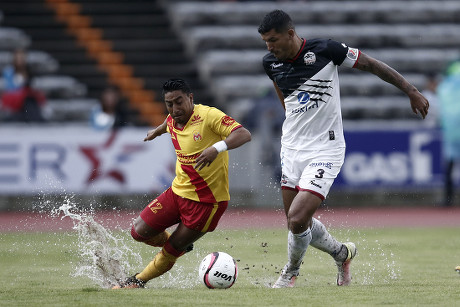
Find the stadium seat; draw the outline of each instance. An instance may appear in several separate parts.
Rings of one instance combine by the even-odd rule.
[[[334,25],[322,26],[300,25],[296,26],[297,32],[303,37],[309,38],[318,37],[326,37],[340,41],[346,42],[348,46],[356,46],[360,48],[366,48],[397,47],[401,48],[456,47],[460,44],[460,36],[456,34],[460,32],[460,24],[406,25],[401,24],[395,25],[378,25],[372,24],[365,27],[358,25],[336,24]],[[222,26],[215,26],[203,25],[184,30],[184,38],[189,52],[196,54],[212,49],[266,48],[257,31],[257,27],[248,25]]]
[[[86,125],[88,123],[91,111],[92,108],[99,105],[100,103],[98,99],[90,98],[72,98],[68,99],[50,99],[46,102],[50,110],[49,122],[80,122]]]
[[[364,0],[362,1],[313,1],[303,2],[297,1],[280,3],[251,1],[234,2],[214,1],[211,6],[208,2],[200,1],[183,1],[171,4],[169,8],[176,27],[183,28],[202,24],[225,25],[248,24],[257,25],[266,12],[282,7],[299,24],[354,24],[387,23],[391,24],[400,23],[424,23],[428,20],[434,23],[457,23],[460,9],[457,1],[453,0],[447,1],[433,1],[429,2],[421,0],[415,1],[382,1]]]
[[[263,68],[261,62],[262,57],[268,52],[263,49],[254,49],[232,50],[211,50],[207,51],[198,57],[200,75],[206,79],[212,78],[220,75],[251,74],[263,73]],[[417,49],[394,49],[362,49],[362,51],[394,67],[398,67],[398,71],[403,72],[419,73],[423,74],[430,71],[434,71],[445,65],[445,59],[454,58],[460,55],[460,50],[455,48],[441,49],[426,48]],[[419,64],[424,62],[424,66]]]
[[[28,50],[27,53],[27,62],[31,69],[34,74],[44,74],[53,73],[57,71],[59,64],[56,59],[55,59],[49,54],[47,52],[34,50]],[[11,63],[13,58],[13,53],[9,51],[0,51],[0,70]]]
[[[79,82],[74,78],[69,76],[55,75],[49,75],[45,76],[38,76],[33,79],[32,86],[36,88],[45,92],[48,98],[70,98],[83,97],[87,94],[87,89],[85,85]]]
[[[4,27],[0,27],[0,50],[12,50],[20,48],[27,48],[31,43],[30,39],[22,30],[15,28]]]
[[[297,31],[302,37],[309,38],[323,37],[345,42],[349,46],[355,47],[395,68],[417,87],[423,89],[428,75],[442,72],[448,60],[459,56],[460,32],[459,20],[460,12],[460,2],[451,0],[431,2],[420,0],[406,1],[310,1],[306,2],[242,1],[213,1],[211,6],[209,1],[184,1],[174,0],[168,2],[168,10],[175,29],[181,35],[188,53],[197,59],[200,77],[208,83],[219,107],[227,108],[258,97],[262,93],[273,86],[265,75],[261,63],[266,47],[257,30],[260,21],[267,12],[276,9],[282,9],[289,13],[295,22]],[[410,116],[411,110],[401,100],[407,101],[406,97],[398,90],[392,86],[381,82],[377,77],[359,73],[353,70],[340,68],[341,72],[340,82],[345,117],[356,118],[360,116],[372,118],[392,118],[393,116],[382,107],[375,107],[374,103],[361,103],[364,101],[379,101],[378,106],[385,106],[397,116]]]

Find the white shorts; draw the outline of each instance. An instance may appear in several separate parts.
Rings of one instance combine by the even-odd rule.
[[[317,151],[300,151],[286,148],[282,148],[280,153],[282,170],[281,185],[282,189],[294,189],[300,191],[308,191],[314,194],[324,200],[328,193],[344,162],[345,152],[345,148],[338,148],[329,150]]]

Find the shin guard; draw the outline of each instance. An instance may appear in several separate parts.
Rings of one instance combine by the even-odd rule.
[[[174,265],[177,259],[182,253],[177,251],[171,245],[167,243],[159,253],[155,257],[144,269],[142,272],[136,275],[136,278],[144,281],[148,281],[154,278],[158,277],[162,275],[171,269]]]

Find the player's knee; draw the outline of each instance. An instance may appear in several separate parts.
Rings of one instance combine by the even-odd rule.
[[[296,233],[301,233],[308,229],[310,225],[309,224],[309,219],[302,216],[294,215],[293,216],[289,215],[288,216],[288,227],[291,232]]]
[[[131,229],[131,235],[133,239],[139,242],[144,242],[148,239],[144,237],[140,235],[139,235],[138,231],[135,226],[134,224]]]
[[[301,233],[305,231],[308,228],[306,224],[301,223],[293,221],[289,221],[288,223],[288,227],[291,232],[294,233]]]

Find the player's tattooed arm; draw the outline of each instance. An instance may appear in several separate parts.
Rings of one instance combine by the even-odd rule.
[[[369,72],[375,75],[398,88],[406,94],[410,98],[411,108],[415,114],[420,113],[423,118],[425,118],[428,112],[429,104],[428,100],[417,90],[417,88],[407,81],[403,76],[390,66],[361,52],[361,53],[354,67],[360,70]]]

